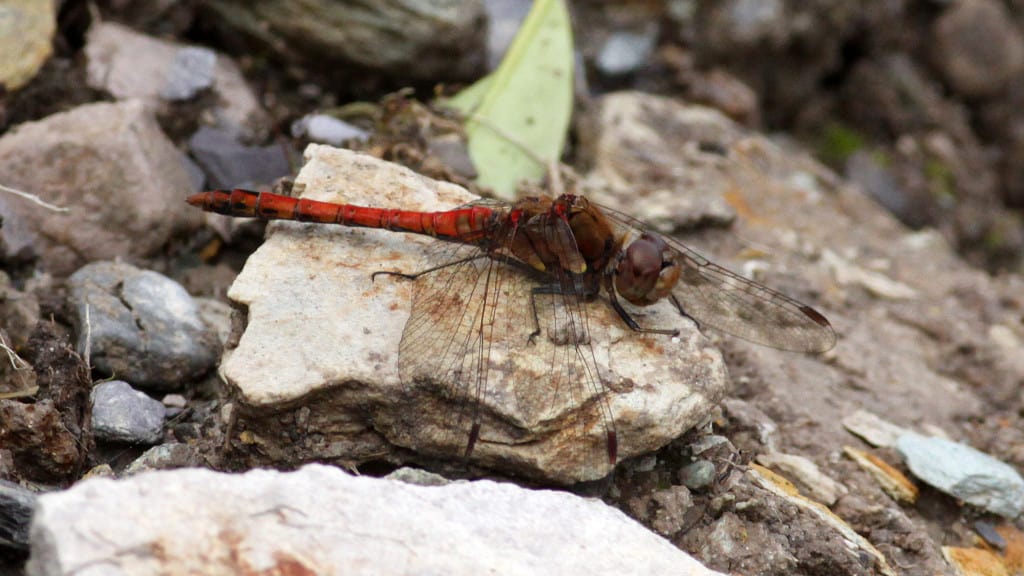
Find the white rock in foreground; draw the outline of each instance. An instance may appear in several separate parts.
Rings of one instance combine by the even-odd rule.
[[[333,467],[311,465],[293,473],[259,470],[236,476],[195,469],[148,473],[123,480],[99,479],[85,481],[68,490],[41,496],[31,530],[31,555],[26,572],[32,576],[186,574],[224,575],[245,574],[439,574],[454,575],[633,574],[716,575],[698,562],[616,510],[597,501],[555,491],[533,491],[488,481],[456,483],[437,487],[415,486],[396,481],[351,476]]]
[[[392,232],[290,222],[271,226],[268,240],[250,259],[227,295],[248,309],[248,323],[237,348],[224,357],[221,376],[237,389],[241,415],[238,430],[246,438],[239,448],[254,447],[252,466],[270,461],[283,466],[315,459],[354,463],[385,458],[402,461],[408,452],[461,461],[468,433],[452,429],[452,422],[472,406],[474,390],[443,394],[436,386],[403,386],[398,373],[398,347],[411,307],[413,282],[390,277],[371,278],[372,271],[422,271],[432,266],[427,256],[433,239]],[[620,459],[656,450],[698,423],[723,395],[726,377],[721,354],[666,302],[635,312],[644,326],[681,329],[680,338],[630,333],[603,297],[585,306],[594,362],[604,385],[576,381],[576,387],[552,383],[552,367],[579,359],[574,349],[543,337],[527,346],[531,322],[529,300],[521,303],[523,345],[491,356],[491,382],[483,398],[481,435],[470,460],[477,465],[562,483],[599,478],[609,473],[606,426],[615,426]],[[402,167],[349,151],[311,144],[295,187],[305,198],[362,205],[427,210],[449,209],[472,199],[461,187],[424,178]],[[601,415],[606,406],[614,420]]]

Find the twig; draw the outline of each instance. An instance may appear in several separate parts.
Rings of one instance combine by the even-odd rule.
[[[6,342],[3,338],[0,338],[0,347],[7,355],[12,367],[16,371],[28,370],[32,367],[14,351]],[[31,387],[7,393],[0,393],[0,399],[11,399],[35,395],[38,391],[38,386],[31,386]]]
[[[89,371],[92,372],[91,359],[91,331],[90,310],[90,306],[86,303],[85,310],[85,343],[83,349],[83,355],[86,366]]]
[[[15,195],[28,200],[47,209],[58,212],[69,212],[70,208],[57,206],[46,202],[39,198],[38,196],[9,187],[0,184],[0,191]]]
[[[6,353],[13,369],[16,370],[22,370],[30,368],[30,365],[24,360],[10,347],[6,343],[3,338],[0,338],[0,349],[4,350]]]

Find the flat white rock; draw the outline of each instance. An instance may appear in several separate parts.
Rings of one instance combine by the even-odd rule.
[[[505,575],[587,574],[591,576],[631,574],[717,575],[674,546],[603,502],[554,491],[534,491],[491,481],[461,482],[440,486],[419,486],[391,480],[351,476],[333,467],[312,464],[290,474],[260,469],[236,476],[199,469],[152,472],[121,480],[100,478],[84,481],[68,490],[40,496],[31,531],[31,556],[26,570],[30,576],[99,576],[177,574],[233,575],[238,574],[390,574]]]
[[[286,222],[270,226],[266,243],[252,255],[227,295],[248,310],[248,323],[237,348],[225,355],[221,374],[237,391],[247,443],[278,464],[294,464],[310,458],[356,463],[393,455],[396,448],[451,460],[461,459],[468,437],[466,431],[447,431],[457,412],[474,402],[473,389],[461,397],[435,389],[402,387],[398,367],[399,342],[411,309],[414,282],[387,276],[371,281],[373,271],[417,272],[429,268],[431,238],[379,230]],[[591,345],[580,347],[588,355],[591,350],[602,384],[555,385],[551,367],[574,361],[575,349],[542,337],[528,346],[524,327],[523,346],[491,354],[493,380],[483,395],[481,436],[472,453],[471,463],[512,473],[567,483],[604,477],[610,470],[606,429],[615,426],[620,459],[656,450],[699,422],[724,393],[726,374],[721,354],[666,302],[633,312],[645,326],[680,329],[680,337],[631,333],[603,298],[585,305]],[[448,209],[474,199],[460,187],[424,178],[402,167],[361,154],[312,144],[295,185],[303,197],[341,203],[420,210]],[[296,409],[308,411],[293,418],[306,424],[294,427],[292,418],[264,417]],[[522,310],[522,327],[532,326],[531,312],[527,304]],[[601,416],[605,406],[612,416]]]

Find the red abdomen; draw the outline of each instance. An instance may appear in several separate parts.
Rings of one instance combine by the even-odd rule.
[[[469,243],[476,243],[483,239],[488,228],[494,219],[494,212],[490,207],[474,206],[439,212],[422,212],[394,209],[385,209],[333,203],[297,198],[264,192],[234,189],[203,192],[188,197],[187,202],[206,211],[237,217],[254,217],[266,220],[291,220],[383,229],[421,234]]]

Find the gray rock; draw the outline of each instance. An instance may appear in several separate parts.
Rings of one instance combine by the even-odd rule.
[[[196,297],[195,300],[198,306],[200,315],[205,324],[214,331],[217,336],[218,340],[222,346],[226,345],[231,334],[232,314],[232,310],[230,306],[223,301],[212,298]]]
[[[927,224],[927,212],[913,197],[909,196],[906,188],[899,185],[894,175],[871,154],[864,151],[857,151],[848,158],[844,167],[845,176],[858,185],[870,196],[908,225],[918,228]]]
[[[217,59],[216,53],[209,49],[196,47],[186,47],[178,50],[175,55],[173,63],[167,74],[167,83],[160,92],[160,96],[168,100],[187,100],[192,98],[202,91],[210,88],[214,85],[215,77],[215,66]]]
[[[1024,480],[1013,467],[967,445],[940,438],[923,436],[909,432],[897,440],[896,447],[914,475],[930,485],[956,498],[993,513],[1009,518],[1015,518],[1024,513]]]
[[[245,138],[261,138],[270,130],[270,120],[234,62],[226,56],[214,54],[207,49],[191,47],[150,37],[114,22],[97,22],[89,30],[84,51],[87,62],[87,81],[91,87],[106,91],[118,100],[140,99],[158,111],[167,112],[169,101],[189,98],[188,94],[209,87],[217,97],[212,114],[218,127]]]
[[[686,487],[692,490],[697,490],[705,487],[711,484],[715,477],[717,471],[714,465],[711,461],[703,460],[697,460],[683,467],[679,472],[680,480]]]
[[[15,483],[0,479],[0,550],[6,549],[22,552],[29,551],[29,527],[36,505],[36,494]]]
[[[1018,29],[1003,3],[996,0],[964,0],[950,4],[933,24],[933,60],[954,90],[967,97],[983,97],[994,93],[1004,87],[1007,82],[1024,71],[1024,34]]]
[[[297,137],[305,137],[314,142],[340,146],[347,141],[354,139],[365,141],[368,137],[368,133],[364,130],[347,122],[326,114],[310,114],[292,123],[292,136]]]
[[[387,475],[386,479],[399,481],[411,484],[423,486],[441,486],[453,482],[441,475],[415,468],[403,467]]]
[[[700,225],[728,225],[735,217],[735,211],[724,198],[734,184],[729,173],[719,168],[723,162],[721,155],[699,152],[698,147],[705,143],[726,149],[743,136],[740,129],[719,112],[705,107],[684,105],[671,99],[634,92],[621,92],[607,95],[598,100],[582,123],[586,137],[581,139],[584,155],[594,168],[586,178],[586,195],[605,206],[623,211],[662,232]]]
[[[520,28],[523,21],[529,12],[531,5],[519,0],[484,0],[488,20],[487,33],[487,65],[489,70],[493,70],[500,64],[501,60]]]
[[[723,15],[723,25],[727,26],[735,43],[750,45],[756,45],[764,41],[777,40],[781,35],[786,26],[786,8],[782,0],[736,0],[725,5],[722,11]]]
[[[616,32],[609,36],[602,46],[595,60],[595,64],[598,70],[608,76],[621,76],[634,72],[649,61],[657,39],[657,28],[654,27],[642,32]]]
[[[688,446],[691,453],[696,456],[702,454],[707,451],[720,446],[726,446],[731,453],[735,450],[728,438],[720,435],[710,434],[696,440]]]
[[[651,496],[651,501],[656,507],[656,511],[652,520],[652,526],[657,533],[668,538],[678,532],[684,527],[685,515],[693,506],[692,496],[688,488],[683,486],[671,486],[665,489],[655,491]]]
[[[167,394],[161,399],[161,403],[167,408],[180,410],[185,408],[188,404],[188,400],[180,394]]]
[[[693,71],[687,100],[695,104],[701,104],[709,106],[725,114],[730,118],[746,126],[760,126],[761,112],[758,95],[744,81],[724,70],[716,68],[706,72]]]
[[[59,276],[66,276],[87,262],[106,259],[147,257],[164,246],[172,234],[198,225],[201,219],[181,201],[191,190],[190,179],[175,145],[164,135],[151,113],[138,101],[88,104],[35,122],[24,123],[0,138],[0,183],[31,191],[50,203],[71,208],[69,212],[53,212],[16,197],[0,194],[0,214],[6,231],[9,223],[24,230],[19,242],[32,244],[40,254],[43,268]]]
[[[766,451],[776,451],[779,440],[779,428],[776,422],[755,405],[740,399],[731,397],[724,400],[722,404],[725,415],[731,420],[735,422],[735,428],[748,431],[754,441],[762,445]]]
[[[430,375],[436,385],[400,380],[398,353],[415,286],[401,279],[369,276],[379,270],[423,271],[431,264],[431,239],[383,231],[279,223],[230,288],[228,296],[250,312],[239,346],[225,355],[221,374],[236,391],[241,415],[235,429],[253,440],[238,447],[251,452],[252,464],[294,465],[305,460],[334,458],[355,464],[387,455],[400,462],[411,460],[410,450],[430,464],[462,460],[469,436],[467,410],[481,401],[480,436],[468,461],[474,465],[565,483],[604,477],[612,468],[608,455],[608,429],[616,429],[620,460],[662,447],[701,420],[725,391],[725,373],[720,354],[667,302],[644,309],[645,325],[680,328],[680,337],[630,334],[616,314],[603,300],[587,304],[586,313],[594,355],[586,366],[558,340],[563,326],[545,326],[545,335],[529,346],[529,298],[524,291],[513,294],[522,313],[509,311],[493,334],[493,368],[484,391],[458,385],[453,371]],[[295,184],[308,198],[377,206],[427,210],[454,206],[472,199],[462,188],[424,178],[393,164],[348,151],[313,144],[306,150],[307,162]],[[311,411],[307,427],[292,426],[298,404]],[[452,337],[441,325],[427,339]],[[587,380],[583,370],[596,371],[601,381]]]
[[[426,79],[433,82],[455,79],[466,80],[480,76],[484,64],[486,23],[482,0],[455,2],[448,0],[380,0],[373,2],[358,0],[336,0],[316,3],[314,10],[308,2],[292,0],[270,0],[257,4],[244,0],[213,0],[203,5],[221,16],[210,21],[227,28],[226,34],[242,34],[261,49],[286,62],[328,70],[335,74],[344,73],[353,66],[363,69],[401,75],[409,81]]]
[[[18,262],[29,262],[39,258],[41,250],[47,246],[37,245],[38,239],[35,222],[26,218],[6,219],[0,227],[0,254],[5,261]],[[1,198],[7,194],[0,194],[0,215],[12,214],[17,208],[17,202],[10,202],[14,207],[10,206]],[[0,146],[4,140],[0,138]]]
[[[193,191],[197,192],[205,189],[206,176],[201,167],[186,154],[182,154],[182,161],[188,172]]]
[[[842,519],[820,503],[809,499],[793,491],[790,482],[763,468],[751,466],[732,489],[743,490],[738,486],[750,483],[766,496],[771,495],[771,501],[758,502],[761,513],[771,515],[773,523],[754,524],[745,536],[744,530],[717,532],[725,526],[716,526],[717,537],[710,534],[706,537],[709,544],[715,540],[726,547],[721,550],[733,568],[746,572],[758,565],[764,566],[767,562],[757,561],[752,566],[746,562],[753,555],[769,555],[768,565],[780,560],[784,563],[794,562],[788,569],[780,570],[781,566],[771,566],[772,572],[785,574],[799,571],[808,561],[808,556],[818,559],[824,557],[829,558],[828,574],[879,574],[883,576],[897,576],[896,570],[890,565],[885,555],[868,540]],[[815,534],[815,545],[810,548],[799,546],[786,550],[785,546],[795,538],[801,539],[803,534]],[[749,500],[736,507],[736,511],[754,504]],[[725,516],[730,516],[734,512],[726,512]]]
[[[232,131],[203,126],[189,140],[189,147],[198,164],[204,169],[212,188],[232,188],[267,183],[291,174],[291,167],[283,147],[279,145],[257,146],[246,146],[237,141]]]
[[[124,476],[130,476],[154,470],[166,470],[182,468],[195,468],[205,464],[194,446],[182,443],[168,443],[152,447],[129,464],[124,471]]]
[[[166,409],[163,404],[141,392],[133,389],[127,382],[115,380],[101,383],[95,386],[91,392],[92,408],[92,425],[96,438],[101,440],[139,444],[155,444],[161,442]]]
[[[220,349],[216,335],[204,323],[194,300],[179,284],[156,272],[142,270],[121,262],[99,262],[83,267],[68,279],[69,299],[77,332],[77,350],[82,354],[89,353],[94,368],[131,382],[141,388],[152,390],[166,390],[174,388],[209,371],[217,359]]]
[[[1004,536],[1000,534],[995,524],[982,520],[978,520],[973,523],[972,527],[977,534],[984,540],[984,542],[1004,554],[1009,544]]]
[[[118,481],[99,479],[82,482],[65,491],[41,496],[31,530],[32,553],[26,569],[29,576],[53,576],[74,572],[77,576],[162,574],[170,572],[220,574],[250,571],[297,574],[476,574],[494,571],[512,575],[573,574],[607,575],[658,574],[717,575],[680,550],[605,503],[555,491],[533,491],[488,481],[455,483],[439,487],[416,486],[401,482],[349,475],[335,468],[313,465],[288,473],[260,469],[236,476],[197,469],[149,473]]]

